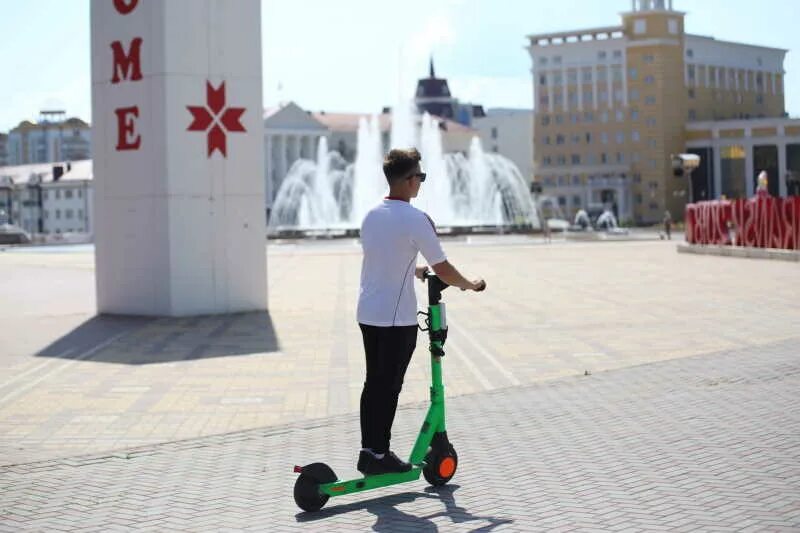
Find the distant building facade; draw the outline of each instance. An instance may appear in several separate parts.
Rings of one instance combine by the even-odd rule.
[[[6,143],[6,150],[7,154],[5,163],[9,165],[19,165],[45,163],[60,161],[75,161],[91,158],[91,129],[89,124],[78,118],[66,118],[64,111],[41,111],[39,120],[35,122],[24,121],[9,132]]]
[[[535,112],[534,144],[535,179],[569,214],[594,203],[614,208],[619,218],[639,223],[658,223],[666,209],[679,216],[688,198],[686,179],[673,177],[669,155],[684,152],[699,136],[732,130],[757,132],[759,120],[777,119],[771,129],[787,131],[780,121],[785,116],[783,64],[786,50],[717,40],[684,32],[684,13],[673,9],[673,0],[632,0],[631,11],[622,14],[622,25],[529,36],[533,73]],[[754,120],[752,127],[728,127],[723,122]],[[718,161],[718,154],[708,154],[707,162]],[[748,167],[742,185],[750,181]]]
[[[20,227],[30,234],[41,234],[48,235],[74,233],[93,234],[93,209],[92,160],[81,161],[49,163],[43,164],[0,167],[0,224],[12,224]]]
[[[486,110],[486,116],[474,119],[473,126],[478,133],[484,151],[500,154],[509,159],[518,167],[523,178],[527,181],[531,181],[534,175],[533,140],[533,123],[534,113],[532,109],[495,108]]]
[[[472,126],[473,120],[485,116],[483,106],[474,104],[461,102],[452,95],[447,79],[436,77],[433,61],[431,57],[429,68],[429,77],[418,80],[414,101],[417,111],[421,114],[426,112],[435,116],[455,121],[466,126]]]

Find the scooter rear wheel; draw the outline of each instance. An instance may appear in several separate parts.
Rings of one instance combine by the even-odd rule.
[[[438,450],[432,449],[427,455],[425,459],[426,465],[423,470],[423,474],[428,483],[434,486],[442,486],[449,482],[455,474],[458,464],[458,457],[453,445],[448,443],[447,450]]]
[[[315,512],[320,510],[328,501],[329,495],[322,493],[319,489],[320,485],[336,481],[337,477],[331,468],[327,465],[323,463],[313,463],[306,466],[302,467],[302,471],[296,481],[294,488],[294,498],[297,505],[303,510],[309,512]]]

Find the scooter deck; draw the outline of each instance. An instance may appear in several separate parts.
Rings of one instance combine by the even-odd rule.
[[[366,476],[350,480],[338,480],[334,482],[320,485],[319,489],[321,493],[331,496],[337,496],[354,493],[416,480],[420,477],[424,464],[416,465],[409,471],[402,473],[391,473]]]

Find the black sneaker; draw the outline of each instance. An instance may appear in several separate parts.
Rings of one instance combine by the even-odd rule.
[[[359,455],[357,466],[358,470],[365,475],[373,475],[389,473],[401,473],[410,471],[412,468],[411,464],[404,462],[392,452],[385,453],[383,457],[379,459],[369,451],[362,450]]]

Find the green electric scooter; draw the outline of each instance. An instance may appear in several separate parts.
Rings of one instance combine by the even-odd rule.
[[[423,279],[428,281],[428,313],[417,312],[425,316],[426,328],[421,331],[428,331],[430,343],[432,385],[430,389],[431,403],[408,461],[413,466],[409,472],[372,475],[349,480],[339,480],[333,470],[325,463],[314,463],[303,466],[295,466],[293,471],[300,474],[294,486],[294,497],[298,506],[305,511],[318,511],[326,504],[329,498],[416,480],[422,473],[430,485],[439,486],[446,484],[455,474],[458,464],[458,457],[454,448],[448,439],[445,426],[444,387],[442,381],[442,368],[441,359],[445,354],[443,348],[447,335],[445,304],[441,300],[441,292],[449,286],[431,272],[426,272]]]

